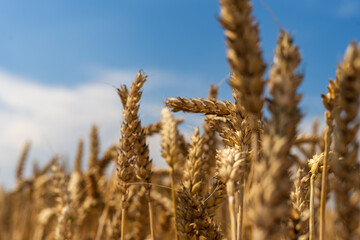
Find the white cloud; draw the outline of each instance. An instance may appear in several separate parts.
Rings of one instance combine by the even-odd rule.
[[[89,130],[93,124],[98,125],[101,143],[101,148],[103,152],[110,144],[119,142],[122,108],[119,98],[113,86],[124,84],[130,86],[138,71],[125,71],[114,69],[100,69],[92,68],[89,72],[90,81],[73,87],[55,86],[44,85],[26,77],[18,76],[0,69],[0,184],[10,187],[14,184],[16,163],[24,143],[28,140],[32,143],[27,163],[25,167],[27,176],[31,171],[32,165],[35,160],[41,165],[45,164],[55,153],[59,154],[71,164],[75,154],[78,138],[83,138],[85,142],[85,156],[82,162],[86,163]],[[161,71],[150,71],[148,80],[145,84],[140,109],[140,117],[144,125],[157,121],[160,117],[161,107],[166,97],[183,96],[206,96],[207,88],[202,86],[207,83],[197,76],[185,76],[175,77],[180,74]],[[187,138],[193,133],[195,126],[203,124],[200,115],[177,113],[177,117],[185,117],[186,121],[181,127]],[[150,147],[150,155],[156,165],[166,165],[160,154],[160,136],[155,136],[148,139]]]
[[[93,124],[99,125],[99,130],[102,150],[119,141],[122,109],[120,101],[115,89],[109,85],[118,86],[122,84],[130,85],[138,71],[125,71],[113,69],[99,69],[91,72],[90,82],[83,83],[74,87],[50,86],[38,83],[30,79],[12,74],[0,69],[0,182],[10,187],[14,184],[16,163],[21,150],[25,142],[30,140],[32,144],[26,168],[27,175],[31,170],[31,166],[36,159],[42,166],[56,153],[66,157],[71,163],[76,151],[77,142],[79,137],[85,140],[85,151],[87,150],[89,130]],[[206,96],[207,90],[206,82],[195,76],[185,76],[175,77],[175,73],[160,73],[163,71],[151,71],[149,75],[149,80],[145,83],[143,95],[141,102],[140,116],[144,125],[160,119],[160,113],[165,97],[184,96],[194,97],[199,96]],[[183,117],[187,120],[179,127],[188,140],[193,133],[196,126],[201,126],[203,122],[202,116],[197,114],[174,113],[176,117]],[[160,155],[160,136],[155,136],[148,139],[150,149],[150,153],[155,165],[167,166]],[[308,118],[303,121],[299,131],[310,128],[311,122]],[[84,161],[86,162],[86,151]]]
[[[105,82],[117,86],[121,83],[131,84],[137,72],[129,72],[113,70],[99,72],[92,82],[83,84],[70,88],[49,86],[43,85],[22,77],[0,70],[0,182],[10,187],[14,182],[14,177],[16,162],[24,143],[29,140],[32,144],[26,168],[28,174],[34,159],[43,165],[55,152],[72,159],[75,154],[78,138],[82,137],[87,145],[90,127],[94,124],[98,125],[103,150],[112,143],[116,143],[120,136],[120,130],[122,107],[115,90]],[[144,99],[141,106],[146,115],[150,115],[154,118],[149,110],[158,108],[164,103]],[[153,137],[151,146],[155,146],[159,142],[159,139]],[[153,84],[148,82],[147,88]],[[159,153],[154,155],[159,159]]]

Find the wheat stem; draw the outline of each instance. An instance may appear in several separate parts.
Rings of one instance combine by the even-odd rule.
[[[314,179],[316,175],[314,174],[311,175],[310,184],[310,210],[309,227],[309,240],[314,240],[315,238],[315,233],[314,216]]]
[[[241,181],[240,189],[238,192],[238,197],[239,207],[237,215],[237,240],[242,240],[242,229],[243,223],[244,205],[244,176]]]
[[[174,224],[176,236],[176,239],[178,239],[178,235],[176,223],[177,217],[176,207],[176,203],[175,186],[174,181],[175,179],[174,174],[174,170],[171,166],[170,168],[170,172],[171,184],[171,190],[173,206],[174,218]]]
[[[125,225],[126,213],[126,209],[123,203],[122,205],[122,209],[121,224],[121,240],[125,240]]]
[[[247,181],[246,182],[246,191],[244,192],[248,192],[251,186],[252,181],[254,176],[254,170],[255,172],[254,165],[256,163],[258,159],[258,137],[257,130],[253,128],[252,130],[251,137],[251,148],[252,150],[250,166],[250,170]]]
[[[231,225],[231,238],[232,240],[236,240],[236,222],[234,208],[234,196],[229,196],[228,198],[229,206],[229,210]],[[228,184],[232,184],[234,183],[228,182]]]
[[[29,150],[30,146],[30,142],[27,142],[24,146],[19,159],[18,162],[18,164],[16,172],[17,181],[20,182],[22,180],[23,176],[23,171],[25,163]]]
[[[322,176],[321,191],[320,212],[320,233],[319,238],[320,240],[324,240],[325,238],[325,220],[326,200],[326,191],[327,173],[327,169],[329,154],[330,140],[331,130],[328,125],[325,130],[324,139],[325,144],[324,159]]]
[[[109,210],[109,205],[106,205],[105,209],[103,211],[101,216],[99,220],[99,223],[95,238],[95,240],[101,240],[102,235],[104,227],[105,227],[106,220],[108,216]]]
[[[154,226],[153,211],[152,203],[150,197],[148,199],[149,216],[150,222],[151,238],[153,240],[155,240]]]

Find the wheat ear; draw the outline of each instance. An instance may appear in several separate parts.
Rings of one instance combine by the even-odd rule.
[[[61,240],[65,239],[67,240],[71,240],[72,237],[71,224],[73,216],[73,209],[72,209],[70,196],[67,189],[67,183],[65,177],[65,173],[60,168],[58,164],[57,164],[52,167],[53,174],[53,182],[54,190],[53,190],[56,194],[57,198],[56,199],[58,203],[58,222],[55,231],[55,240]]]
[[[179,194],[179,206],[177,206],[178,218],[176,219],[176,223],[178,234],[181,238],[189,238],[196,235],[194,228],[192,224],[197,216],[196,214],[191,214],[191,208],[196,206],[201,205],[198,196],[199,192],[200,193],[202,181],[202,176],[201,169],[203,161],[202,162],[203,146],[203,140],[200,136],[199,130],[200,129],[196,128],[194,135],[191,137],[192,141],[185,167],[184,180],[183,178],[184,183]],[[193,202],[193,205],[187,206],[187,202]],[[185,205],[187,207],[184,209]]]
[[[203,141],[200,137],[199,130],[200,129],[196,128],[194,136],[192,136],[192,141],[185,167],[184,180],[183,178],[184,183],[181,187],[181,189],[178,193],[178,202],[177,209],[176,228],[178,236],[182,239],[189,239],[196,236],[193,223],[195,218],[199,217],[201,213],[195,213],[194,210],[199,206],[201,206],[198,196],[199,191],[200,193],[201,177],[202,153],[202,147]]]
[[[339,89],[338,88],[338,84],[331,79],[328,88],[328,92],[326,95],[322,95],[322,101],[324,106],[329,112],[325,112],[325,120],[327,125],[324,132],[324,170],[322,176],[321,188],[320,209],[320,229],[319,240],[325,240],[325,234],[326,224],[325,220],[327,193],[327,186],[326,184],[328,180],[328,172],[327,170],[331,140],[331,136],[333,131],[333,125],[334,111],[336,104],[336,98],[338,94]]]
[[[253,159],[255,160],[258,156],[258,122],[264,102],[262,95],[265,82],[263,76],[265,69],[265,65],[262,59],[262,53],[260,49],[260,43],[258,29],[258,25],[254,22],[254,18],[251,16],[252,8],[249,0],[220,0],[221,8],[221,16],[220,20],[221,24],[225,29],[226,43],[228,47],[227,56],[229,63],[233,72],[233,76],[230,81],[230,85],[236,90],[235,93],[240,102],[237,106],[239,112],[246,111],[250,118],[250,128],[252,132],[252,139]]]
[[[129,92],[126,85],[121,85],[120,88],[117,88],[117,92],[119,96],[123,106],[124,107],[126,106],[127,100],[129,93]]]
[[[90,152],[88,160],[88,168],[90,169],[94,168],[97,164],[99,152],[99,144],[98,127],[95,125],[93,125],[91,129],[90,136]]]
[[[188,98],[179,97],[175,98],[167,98],[165,104],[166,102],[166,106],[170,108],[173,112],[183,111],[184,112],[198,113],[211,114],[220,116],[229,115],[230,113],[229,108],[234,105],[233,104],[232,102],[226,101],[223,102],[215,99],[195,98]]]
[[[210,178],[212,177],[216,167],[216,150],[218,143],[218,138],[214,129],[210,127],[208,122],[206,119],[209,116],[205,116],[205,123],[204,121],[203,127],[204,131],[203,135],[204,143],[204,167],[203,165],[204,172],[208,175],[206,176]],[[208,99],[216,99],[217,97],[218,87],[211,85],[210,87]],[[207,183],[206,182],[204,190],[207,189]]]
[[[215,204],[221,199],[221,191],[214,190],[214,199],[211,195],[204,198],[201,194],[203,178],[203,139],[201,136],[197,127],[194,134],[191,138],[192,140],[185,168],[184,183],[178,193],[179,204],[177,207],[178,214],[177,223],[178,235],[183,239],[190,239],[194,237],[199,240],[201,236],[207,239],[222,239],[221,234],[211,215],[212,211],[216,208]],[[208,204],[204,203],[209,199],[211,199]]]
[[[121,239],[124,240],[125,238],[125,224],[127,204],[128,190],[128,183],[131,179],[133,175],[133,169],[132,164],[135,160],[136,156],[134,150],[137,147],[136,144],[138,133],[141,132],[141,126],[140,121],[138,117],[138,111],[139,107],[138,103],[140,99],[142,94],[140,90],[146,80],[146,76],[141,72],[139,72],[136,77],[130,89],[126,102],[123,113],[123,121],[121,125],[121,137],[119,147],[118,163],[119,167],[117,173],[119,181],[119,189],[122,194],[122,199],[121,230]]]
[[[163,157],[169,166],[170,170],[171,189],[173,205],[174,221],[175,228],[176,238],[178,238],[178,233],[176,223],[177,219],[177,215],[176,208],[177,210],[176,201],[174,175],[174,166],[179,160],[179,143],[180,145],[179,138],[179,134],[177,129],[177,125],[175,120],[169,109],[164,108],[161,113],[162,114],[161,125],[162,125],[161,132],[161,136],[162,140],[161,142],[162,150],[161,152]]]
[[[83,145],[83,140],[79,138],[74,164],[74,171],[71,173],[68,185],[68,190],[74,207],[76,208],[80,207],[82,201],[85,195],[83,190],[84,180],[84,176],[82,172],[82,165]]]
[[[26,142],[22,150],[21,154],[19,158],[17,167],[16,172],[16,177],[18,182],[20,182],[23,178],[23,171],[25,163],[30,147],[30,142]]]
[[[240,151],[234,148],[227,148],[219,151],[217,156],[218,160],[217,161],[218,175],[220,180],[226,185],[226,189],[228,197],[229,206],[229,210],[231,225],[231,239],[236,240],[236,222],[234,201],[235,199],[235,183],[239,182],[247,169],[248,164],[248,154]]]
[[[200,193],[201,192],[201,188],[203,177],[202,167],[203,163],[203,142],[204,138],[200,137],[200,133],[198,128],[196,128],[194,135],[193,137],[192,135],[192,143],[189,152],[188,157],[185,168],[184,179],[184,183],[185,188],[189,189],[189,190],[192,195],[196,195]]]
[[[324,169],[325,165],[324,166],[325,160],[325,153],[323,152],[320,154],[315,154],[312,158],[308,160],[308,165],[310,169],[309,174],[311,175],[310,182],[310,204],[309,209],[310,213],[309,218],[309,238],[314,240],[315,236],[315,208],[314,204],[315,194],[314,182],[319,172],[322,173],[329,170],[329,166],[334,166],[334,164],[339,157],[339,156],[336,152],[330,151],[327,154],[327,159],[329,163],[330,164],[326,165],[326,170]]]
[[[333,170],[337,178],[334,185],[336,209],[338,219],[336,224],[338,236],[342,239],[360,239],[360,235],[358,231],[359,226],[360,212],[359,203],[355,195],[359,193],[360,179],[360,169],[358,159],[358,143],[356,136],[359,126],[358,113],[359,109],[360,83],[360,44],[352,43],[348,47],[342,64],[338,66],[335,82],[339,85],[339,91],[336,103],[337,105],[334,111],[335,127],[334,132],[335,136],[334,141],[335,151],[340,155],[341,159],[334,165]]]
[[[79,139],[78,144],[77,150],[74,163],[74,171],[77,172],[81,173],[82,171],[82,164],[83,148],[83,140],[81,139]]]
[[[142,129],[138,136],[136,149],[135,149],[137,156],[135,160],[136,172],[136,174],[137,178],[144,182],[145,194],[148,204],[149,211],[150,225],[151,234],[152,240],[156,239],[155,238],[154,227],[153,214],[153,210],[151,198],[150,194],[151,190],[151,186],[152,166],[152,161],[149,157],[149,149],[147,144],[146,143],[146,136],[144,130]]]
[[[250,202],[251,208],[249,215],[255,225],[254,232],[254,239],[277,239],[283,234],[282,227],[282,223],[283,219],[289,217],[291,207],[289,203],[289,196],[291,189],[291,181],[289,177],[289,172],[290,168],[294,162],[290,155],[290,151],[296,136],[296,129],[301,117],[301,115],[298,105],[302,95],[297,94],[297,88],[302,80],[302,75],[295,71],[301,60],[297,45],[293,45],[293,41],[287,32],[281,31],[275,52],[274,63],[270,72],[269,89],[271,96],[268,107],[271,114],[271,118],[267,123],[263,140],[263,150],[259,162],[255,163],[254,185],[252,189]],[[275,200],[269,196],[277,196]]]
[[[220,0],[221,8],[221,16],[220,20],[221,24],[225,29],[226,43],[228,47],[227,54],[228,60],[234,74],[234,78],[231,79],[230,83],[232,87],[238,90],[240,101],[246,111],[258,115],[261,111],[264,101],[264,100],[261,96],[263,91],[264,83],[265,83],[262,77],[265,70],[265,66],[261,57],[262,53],[259,47],[260,43],[258,33],[258,25],[254,23],[254,19],[251,15],[252,9],[250,2],[247,0]]]
[[[309,187],[309,183],[310,179],[309,174],[300,168],[297,172],[296,177],[294,180],[294,188],[291,193],[290,197],[292,201],[292,206],[289,223],[289,238],[294,240],[303,239],[305,240],[308,239],[309,231]]]

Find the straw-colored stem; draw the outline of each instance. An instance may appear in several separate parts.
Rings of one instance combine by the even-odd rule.
[[[252,161],[253,163],[257,162],[258,158],[259,147],[258,140],[259,142],[259,137],[257,123],[258,119],[257,116],[253,115],[251,121],[252,128],[251,141],[251,146],[253,154],[252,157]]]
[[[121,224],[121,240],[125,240],[125,227],[126,211],[125,204],[122,204],[122,209]]]
[[[151,199],[149,197],[148,201],[149,215],[150,222],[151,238],[153,240],[155,240],[154,226],[153,211]]]
[[[242,178],[241,185],[240,184],[240,189],[238,192],[238,201],[239,207],[238,205],[237,222],[237,240],[242,240],[242,234],[243,216],[244,210],[243,212],[244,206],[244,188],[243,186],[244,178]]]
[[[231,225],[231,240],[236,240],[236,222],[234,208],[234,196],[229,196],[228,198],[229,206],[229,210]]]
[[[327,172],[327,168],[330,143],[330,136],[331,132],[329,127],[327,126],[325,130],[324,139],[325,145],[324,158],[322,176],[321,192],[320,211],[320,233],[319,237],[320,240],[324,240],[325,238],[325,231],[326,225],[325,220],[326,200],[326,194]]]
[[[315,239],[314,214],[314,182],[315,174],[313,174],[311,175],[310,184],[310,204],[309,208],[310,208],[309,226],[309,240],[313,240]]]
[[[106,205],[105,209],[104,209],[102,214],[99,220],[99,223],[98,228],[96,234],[95,240],[100,240],[102,236],[103,230],[105,226],[106,220],[108,216],[109,210],[109,205]]]
[[[176,239],[178,239],[178,235],[176,223],[177,218],[176,205],[176,199],[175,190],[174,177],[175,179],[174,174],[174,170],[171,166],[170,168],[170,172],[171,184],[171,189],[173,205],[174,219],[174,223]]]
[[[247,179],[245,188],[245,192],[249,192],[252,182],[254,175],[254,170],[255,172],[254,166],[255,165],[258,159],[258,148],[259,148],[258,144],[258,140],[259,136],[258,135],[257,130],[254,126],[252,129],[251,138],[251,144],[252,152],[250,166],[250,171]],[[253,122],[254,120],[253,124],[256,124],[255,116],[254,115]]]

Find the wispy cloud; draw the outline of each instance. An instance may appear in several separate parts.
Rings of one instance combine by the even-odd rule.
[[[77,141],[80,136],[86,140],[91,124],[97,124],[100,128],[100,135],[103,148],[118,141],[120,134],[121,115],[122,109],[120,102],[115,90],[104,82],[118,86],[120,82],[130,84],[136,74],[123,71],[103,71],[97,80],[71,88],[48,86],[42,85],[28,79],[0,70],[0,164],[0,181],[8,185],[13,183],[15,165],[23,144],[29,139],[32,143],[29,160],[37,159],[41,164],[48,160],[55,152],[71,158],[74,156]],[[141,104],[143,109],[153,109],[160,106],[162,102],[146,101]],[[31,168],[29,162],[27,169]]]
[[[130,86],[137,72],[114,69],[97,69],[90,72],[89,82],[83,83],[74,87],[50,86],[38,83],[26,77],[18,76],[0,69],[0,182],[9,187],[14,184],[14,175],[17,159],[23,146],[26,141],[31,141],[31,148],[25,172],[29,174],[35,160],[41,165],[47,161],[56,153],[71,162],[75,154],[77,142],[80,136],[85,142],[87,151],[89,129],[94,124],[99,125],[99,130],[102,150],[119,140],[120,134],[122,107],[119,99],[113,86],[124,84]],[[194,76],[175,77],[175,74],[162,71],[150,71],[150,76],[144,87],[143,97],[141,101],[140,116],[144,125],[159,120],[162,105],[165,98],[179,95],[198,96],[201,84],[201,79]],[[150,153],[155,165],[164,165],[160,152],[160,136],[155,136],[148,139],[150,147]],[[186,117],[188,121],[181,127],[189,136],[196,124],[201,124],[201,116],[195,117],[188,114],[179,114]],[[205,93],[207,88],[202,88]]]
[[[122,108],[120,101],[113,86],[124,84],[131,85],[137,71],[124,71],[116,69],[98,69],[91,73],[90,81],[73,87],[53,86],[44,85],[25,77],[15,75],[0,69],[0,182],[10,186],[14,183],[14,175],[17,158],[25,142],[29,140],[32,144],[28,162],[26,166],[27,174],[35,160],[42,165],[56,153],[71,162],[75,154],[79,136],[85,140],[87,150],[89,130],[93,124],[99,125],[102,152],[112,143],[117,143],[120,137],[120,131]],[[196,76],[181,76],[175,77],[175,74],[162,71],[151,71],[149,80],[144,87],[143,97],[141,101],[140,116],[144,125],[160,119],[160,113],[165,97],[184,96],[206,96],[208,86]],[[196,126],[201,126],[203,122],[202,115],[177,113],[175,117],[185,117],[186,121],[180,127],[187,139],[192,135]],[[155,136],[148,139],[150,147],[150,153],[155,165],[165,165],[160,153],[160,136]],[[299,130],[309,129],[311,120],[307,120]]]

